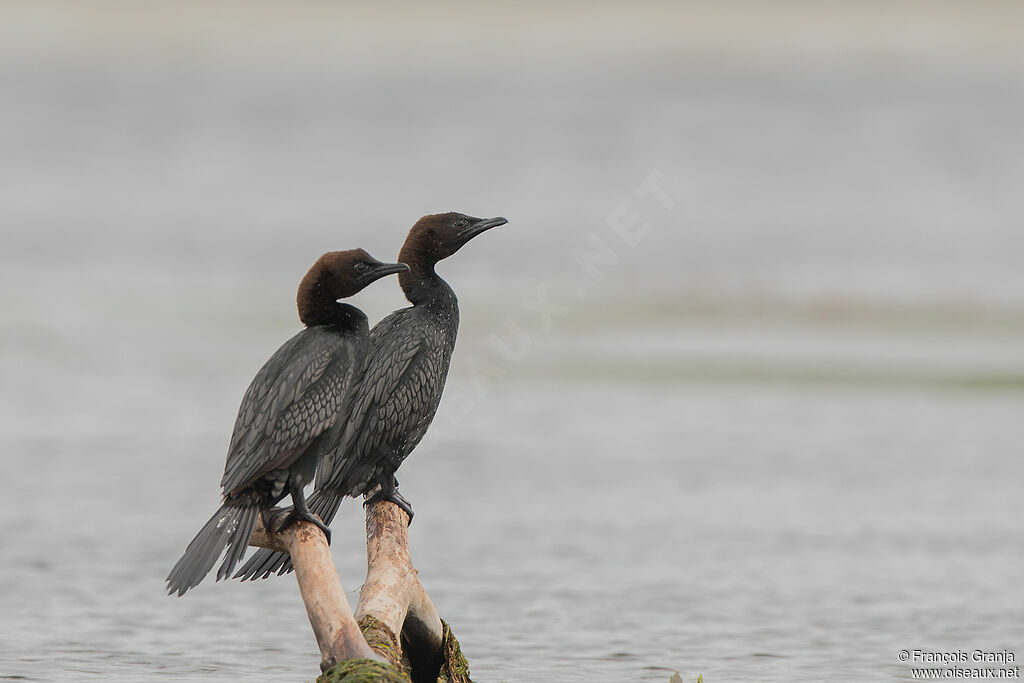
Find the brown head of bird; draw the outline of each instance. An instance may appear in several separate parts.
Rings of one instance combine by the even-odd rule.
[[[362,249],[352,249],[325,253],[316,261],[303,278],[299,286],[296,300],[300,319],[306,325],[329,324],[341,309],[338,300],[352,296],[373,282],[388,275],[408,271],[409,267],[403,263],[385,263],[378,260]]]
[[[417,221],[410,231],[399,255],[399,261],[410,264],[410,272],[403,274],[400,279],[404,283],[432,271],[437,262],[454,254],[470,240],[489,229],[503,225],[508,222],[504,217],[478,218],[454,212],[424,216]]]

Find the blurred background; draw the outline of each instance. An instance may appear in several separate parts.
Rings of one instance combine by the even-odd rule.
[[[163,596],[163,577],[214,508],[231,426],[244,389],[264,360],[298,328],[293,296],[300,277],[322,251],[360,246],[387,260],[419,215],[450,210],[509,219],[438,268],[460,295],[463,323],[445,398],[428,438],[401,469],[402,490],[417,509],[411,548],[423,581],[482,681],[694,680],[822,681],[910,678],[899,649],[1012,650],[1024,642],[1022,409],[1024,405],[1024,4],[1006,1],[435,3],[8,1],[0,4],[0,437],[5,477],[0,594],[0,677],[24,680],[312,680],[319,658],[293,579],[203,585],[180,600]],[[334,556],[353,603],[364,571],[361,505],[349,501],[334,525]],[[406,302],[389,281],[354,299],[374,321]]]

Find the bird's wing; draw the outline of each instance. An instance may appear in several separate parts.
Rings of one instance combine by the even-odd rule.
[[[426,339],[426,331],[417,325],[398,325],[399,317],[411,308],[393,314],[374,327],[364,373],[353,392],[352,406],[339,447],[323,459],[317,474],[317,488],[341,489],[345,493],[356,493],[350,489],[367,484],[379,457],[404,458],[421,439],[434,416],[447,373],[450,345]]]
[[[358,365],[359,346],[356,341],[316,328],[309,328],[299,333],[279,349],[259,371],[245,394],[235,423],[222,482],[224,493],[229,494],[247,486],[267,472],[291,465],[308,444],[334,422],[342,406]]]

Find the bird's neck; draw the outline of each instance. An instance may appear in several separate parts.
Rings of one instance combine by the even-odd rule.
[[[300,314],[300,318],[306,327],[332,327],[342,331],[356,329],[366,322],[366,316],[361,310],[349,304],[333,301],[319,308],[309,311],[304,315]]]
[[[339,302],[327,292],[327,288],[319,277],[306,277],[300,285],[297,297],[297,307],[300,320],[306,327],[321,326],[334,326],[345,329],[357,326],[361,319],[365,320],[365,315],[357,308],[348,304]]]
[[[451,288],[435,271],[437,260],[430,255],[416,244],[407,242],[401,250],[398,258],[399,262],[409,265],[409,271],[399,274],[400,285],[408,301],[415,305],[422,305],[439,301],[456,301],[454,292]]]

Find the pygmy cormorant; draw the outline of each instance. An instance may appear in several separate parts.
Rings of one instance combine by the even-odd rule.
[[[321,456],[335,447],[327,438],[333,423],[347,418],[352,387],[362,371],[368,345],[367,316],[356,307],[337,301],[355,294],[380,277],[410,270],[405,264],[381,263],[361,249],[324,253],[306,274],[297,291],[298,314],[305,328],[280,347],[258,372],[242,400],[232,435],[222,480],[223,504],[191,542],[166,579],[169,592],[182,595],[205,577],[227,546],[227,555],[217,574],[217,580],[228,577],[244,554],[259,514],[291,493],[294,508],[287,523],[301,518],[318,525],[330,539],[328,527],[308,511],[302,488],[311,480]]]
[[[393,312],[373,328],[364,373],[353,391],[352,408],[337,449],[323,458],[316,474],[316,487],[307,504],[327,524],[331,523],[344,496],[362,496],[380,484],[380,489],[371,500],[390,499],[412,515],[411,505],[398,493],[395,471],[425,435],[441,398],[458,329],[459,315],[457,298],[451,287],[434,272],[437,262],[456,253],[469,240],[487,230],[508,223],[504,217],[481,219],[455,213],[424,216],[413,226],[398,256],[411,269],[399,276],[400,285],[412,306]],[[234,578],[255,579],[291,570],[288,555],[261,548],[242,568]]]

